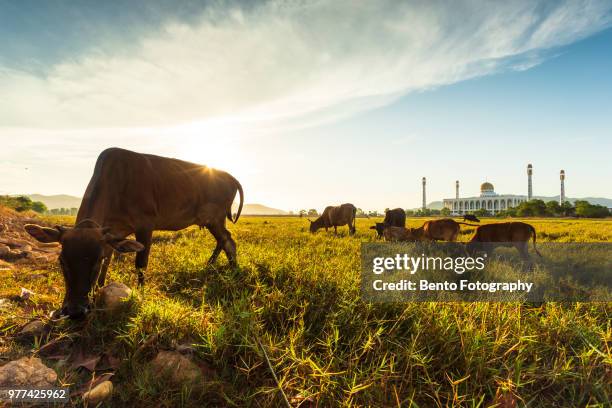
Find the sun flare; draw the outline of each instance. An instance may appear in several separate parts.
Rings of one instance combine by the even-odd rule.
[[[178,158],[200,164],[227,171],[235,175],[244,174],[247,169],[241,153],[240,142],[240,134],[237,126],[225,121],[209,120],[194,122],[173,129],[178,141],[177,152]]]

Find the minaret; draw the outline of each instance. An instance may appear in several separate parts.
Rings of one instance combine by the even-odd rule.
[[[456,199],[459,199],[459,180],[457,180],[456,183]]]
[[[425,210],[426,208],[426,179],[424,176],[422,179],[422,209]]]
[[[565,200],[565,185],[564,187],[565,174],[564,170],[561,170],[560,173],[560,200],[559,202],[562,206]]]
[[[532,174],[533,172],[531,163],[530,165],[529,163],[527,167],[528,183],[528,201],[532,199]]]

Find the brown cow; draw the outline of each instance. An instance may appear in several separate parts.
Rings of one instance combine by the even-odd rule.
[[[472,255],[476,252],[481,251],[490,254],[496,246],[515,246],[524,260],[529,260],[528,247],[529,240],[533,238],[533,247],[538,256],[542,256],[536,248],[536,233],[535,229],[532,225],[521,222],[508,222],[504,223],[488,224],[478,227],[474,236],[466,247],[467,252]]]
[[[346,203],[339,206],[329,206],[325,208],[322,215],[314,221],[309,220],[310,222],[310,232],[315,233],[318,229],[323,228],[327,229],[334,226],[334,231],[337,235],[337,227],[340,226],[348,225],[350,234],[353,235],[356,231],[356,207],[352,204]]]
[[[147,266],[153,231],[158,230],[176,231],[195,225],[207,228],[215,237],[217,244],[209,260],[214,263],[222,249],[226,254],[231,265],[236,265],[236,245],[225,226],[225,218],[235,223],[239,218],[243,204],[243,191],[239,182],[227,172],[175,159],[139,153],[117,148],[110,148],[100,154],[78,212],[74,228],[55,227],[47,228],[31,224],[24,226],[27,232],[41,242],[60,242],[62,246],[60,261],[66,284],[66,294],[61,312],[71,317],[80,317],[87,311],[88,295],[96,284],[103,285],[113,249],[119,252],[137,252],[135,261],[140,285],[144,284],[144,270]],[[237,191],[240,195],[240,203],[235,219],[231,215],[231,207]],[[126,239],[133,232],[136,240]]]
[[[424,239],[421,235],[417,233],[417,229],[391,226],[386,226],[383,231],[383,234],[385,241],[391,241],[410,242],[423,241]]]
[[[386,211],[385,217],[382,223],[376,223],[375,226],[369,227],[377,231],[377,237],[380,238],[383,236],[384,229],[389,226],[400,227],[405,227],[406,219],[406,215],[405,211],[401,208],[397,208],[390,210]]]
[[[440,240],[453,242],[456,241],[460,231],[460,225],[476,226],[476,225],[458,222],[452,219],[442,219],[438,220],[431,220],[426,222],[420,227],[416,229],[415,234],[425,240]]]

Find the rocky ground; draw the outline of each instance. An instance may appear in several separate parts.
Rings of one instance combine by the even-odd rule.
[[[11,296],[0,296],[0,388],[35,388],[68,387],[70,391],[70,406],[88,406],[113,405],[112,400],[117,386],[114,382],[114,376],[126,362],[119,354],[113,336],[106,339],[110,344],[98,345],[100,338],[93,332],[105,332],[99,325],[99,320],[109,324],[122,316],[130,307],[129,299],[134,296],[131,289],[123,283],[111,282],[96,293],[96,317],[77,322],[53,318],[52,310],[61,303],[63,289],[58,283],[56,261],[60,251],[59,245],[39,243],[25,232],[24,225],[34,223],[53,227],[31,213],[19,213],[0,206],[0,279],[11,277],[28,287],[6,287]],[[163,350],[153,346],[147,348],[144,360],[147,367],[157,375],[166,377],[170,383],[195,385],[203,377],[203,368],[193,359],[190,347],[179,347],[173,350]]]
[[[26,264],[32,265],[56,261],[60,248],[57,243],[51,243],[47,244],[38,242],[28,234],[24,229],[24,225],[31,223],[36,223],[41,224],[41,220],[37,219],[34,213],[20,213],[4,207],[0,207],[0,269],[12,269],[15,264],[23,265]]]

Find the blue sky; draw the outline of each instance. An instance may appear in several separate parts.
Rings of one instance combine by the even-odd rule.
[[[0,193],[67,193],[82,196],[97,154],[105,147],[118,146],[200,162],[228,170],[242,181],[249,201],[286,209],[321,208],[328,204],[349,201],[364,209],[420,205],[420,177],[428,177],[428,202],[454,195],[454,180],[460,179],[462,195],[473,196],[486,178],[501,193],[526,194],[526,163],[534,165],[534,190],[537,195],[558,195],[559,169],[567,170],[566,189],[569,197],[611,196],[612,55],[611,2],[513,2],[509,4],[462,2],[361,3],[343,2],[262,2],[243,4],[236,2],[129,2],[17,2],[0,1],[0,106],[0,171],[3,175]]]

